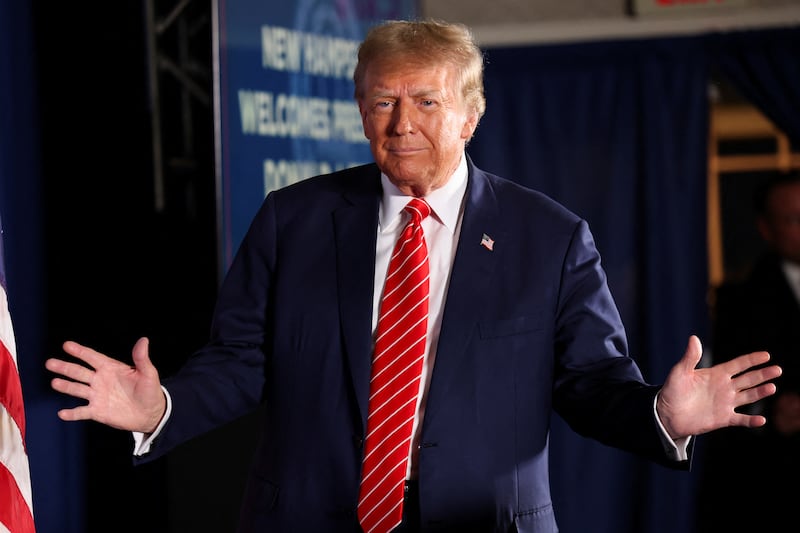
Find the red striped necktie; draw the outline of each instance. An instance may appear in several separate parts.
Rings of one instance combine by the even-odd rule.
[[[358,508],[359,521],[365,533],[382,533],[390,531],[401,523],[405,480],[412,436],[412,430],[419,394],[427,331],[429,288],[429,272],[428,255],[421,222],[432,210],[423,199],[413,198],[405,208],[411,217],[396,244],[389,264],[379,318],[372,365],[366,439]]]

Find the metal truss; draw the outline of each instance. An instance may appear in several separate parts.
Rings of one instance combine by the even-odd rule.
[[[152,120],[152,148],[154,191],[154,206],[157,214],[187,208],[189,216],[196,215],[198,191],[207,186],[200,180],[213,180],[214,169],[213,136],[212,13],[212,0],[144,0],[146,21],[149,89]]]

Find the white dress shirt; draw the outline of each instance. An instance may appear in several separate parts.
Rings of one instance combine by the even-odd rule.
[[[796,300],[800,303],[800,265],[786,260],[783,260],[781,264],[782,269],[789,285],[792,290]]]

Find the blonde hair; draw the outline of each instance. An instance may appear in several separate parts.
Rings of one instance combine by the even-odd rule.
[[[363,94],[363,81],[370,64],[377,61],[412,61],[421,65],[447,63],[455,67],[464,101],[475,111],[480,119],[485,112],[486,102],[484,93],[483,78],[484,57],[479,47],[475,43],[471,32],[465,25],[428,19],[417,21],[390,20],[373,27],[368,32],[358,51],[358,61],[354,71],[355,97],[359,100]]]

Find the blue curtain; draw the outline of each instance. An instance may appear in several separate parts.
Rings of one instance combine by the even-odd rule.
[[[756,30],[718,35],[713,42],[715,56],[714,60],[721,72],[738,88],[740,92],[786,133],[794,145],[800,147],[800,28],[790,27],[776,30]]]
[[[708,330],[707,294],[706,199],[707,96],[708,62],[704,38],[684,38],[491,49],[487,51],[486,90],[489,108],[468,150],[478,166],[547,193],[588,220],[596,238],[613,291],[627,327],[631,350],[650,382],[660,382],[683,353],[690,333],[705,338]],[[562,533],[686,532],[692,529],[693,482],[691,474],[672,471],[575,435],[556,417],[552,435],[552,480],[555,506]]]
[[[82,430],[79,426],[62,423],[55,415],[62,402],[50,391],[44,366],[46,329],[45,244],[43,236],[42,182],[39,161],[39,136],[35,73],[36,66],[31,28],[31,7],[28,2],[0,0],[0,212],[3,218],[4,245],[9,304],[15,331],[17,355],[26,413],[27,434],[26,440],[31,476],[34,517],[38,533],[85,533],[84,516]]]

